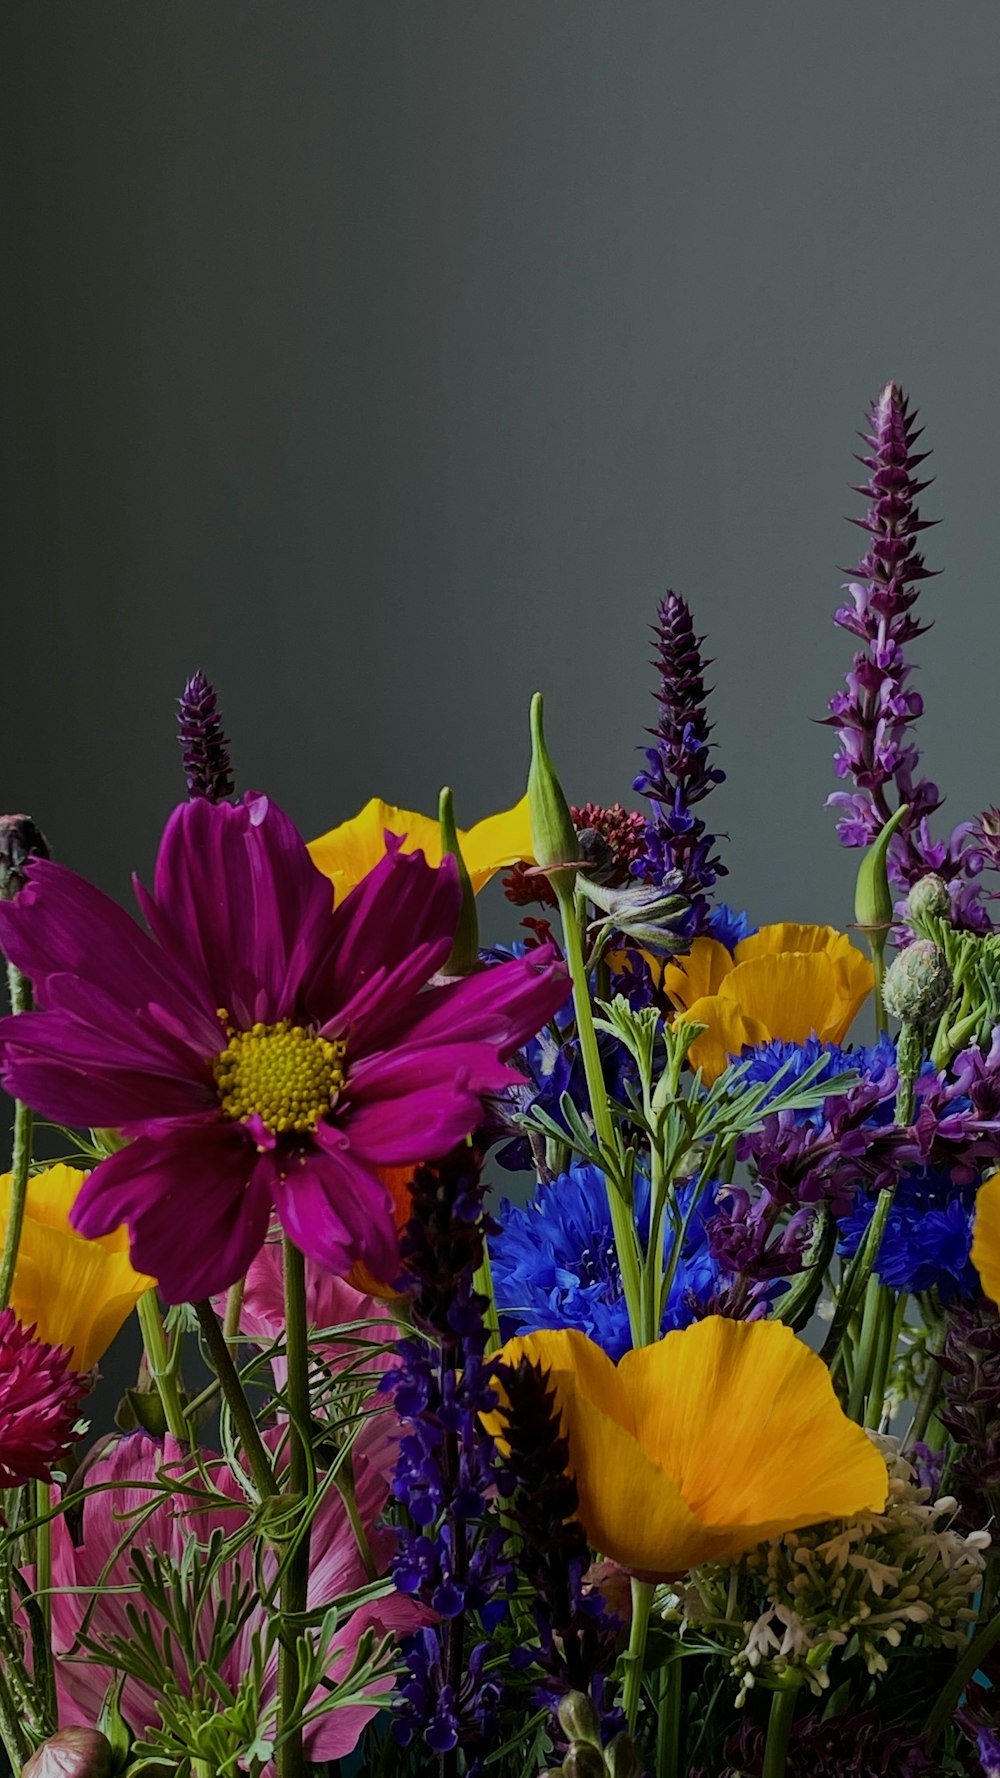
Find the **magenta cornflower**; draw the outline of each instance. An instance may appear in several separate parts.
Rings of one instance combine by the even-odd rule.
[[[68,1351],[35,1338],[33,1329],[24,1329],[11,1308],[0,1311],[0,1488],[19,1486],[30,1479],[49,1480],[53,1467],[63,1459],[72,1445],[78,1405],[89,1387],[86,1380],[72,1371]]]
[[[272,1212],[302,1252],[339,1275],[360,1258],[376,1277],[392,1279],[399,1265],[390,1195],[374,1169],[437,1157],[470,1133],[480,1120],[483,1098],[511,1084],[507,1060],[564,1002],[567,976],[553,946],[452,983],[429,985],[448,958],[462,903],[457,871],[450,857],[436,870],[388,834],[386,855],[337,908],[295,825],[269,798],[252,793],[236,806],[198,799],[173,811],[160,844],[152,893],[135,884],[149,933],[77,874],[46,860],[31,861],[16,901],[0,906],[0,948],[33,981],[39,1010],[0,1021],[0,1072],[6,1089],[59,1123],[120,1128],[128,1144],[92,1171],[74,1208],[74,1227],[90,1238],[128,1224],[134,1265],[156,1277],[167,1301],[204,1299],[242,1277],[265,1239]]]

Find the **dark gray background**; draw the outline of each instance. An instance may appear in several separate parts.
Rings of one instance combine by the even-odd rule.
[[[901,379],[923,411],[938,477],[925,509],[947,522],[927,540],[930,562],[947,570],[923,595],[937,627],[919,644],[926,766],[948,791],[953,821],[1000,797],[995,736],[1000,622],[996,583],[1000,133],[997,0],[839,0],[833,7],[796,0],[392,0],[93,0],[83,5],[17,0],[0,15],[4,564],[2,805],[31,810],[61,857],[125,898],[130,868],[148,873],[162,820],[180,790],[171,701],[198,664],[220,683],[242,785],[266,787],[312,835],[352,812],[371,794],[430,810],[441,782],[454,782],[466,821],[516,798],[526,769],[526,700],[545,687],[552,748],[573,799],[628,797],[652,687],[646,625],[668,583],[687,594],[710,637],[720,758],[730,776],[712,811],[732,840],[730,894],[759,918],[849,919],[856,856],[840,853],[823,799],[832,786],[830,733],[814,725],[849,660],[848,639],[830,626],[843,565],[857,558],[851,452],[866,403],[889,375]]]

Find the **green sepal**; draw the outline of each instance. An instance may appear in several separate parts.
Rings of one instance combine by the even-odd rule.
[[[475,972],[479,962],[479,929],[475,895],[469,873],[462,854],[454,814],[452,789],[446,787],[441,790],[439,800],[439,816],[442,856],[452,856],[456,861],[461,891],[461,909],[452,949],[443,971],[446,976],[464,976]]]

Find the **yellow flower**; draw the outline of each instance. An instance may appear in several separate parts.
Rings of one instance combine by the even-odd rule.
[[[800,1043],[813,1034],[825,1042],[841,1043],[873,986],[873,966],[847,936],[830,927],[784,922],[762,927],[759,932],[739,942],[733,954],[711,938],[695,938],[689,954],[668,964],[662,971],[662,990],[681,1011],[679,1016],[707,1026],[689,1051],[693,1066],[702,1068],[706,1084],[713,1082],[742,1047],[777,1039]]]
[[[406,838],[408,850],[422,850],[431,865],[441,864],[440,826],[436,819],[397,808],[373,797],[356,816],[311,843],[308,849],[315,865],[334,883],[336,901],[340,901],[385,856],[384,831]],[[462,854],[476,893],[501,869],[533,856],[527,796],[514,807],[487,818],[458,836]]]
[[[577,1330],[544,1330],[509,1342],[501,1356],[514,1364],[523,1355],[547,1369],[569,1445],[569,1468],[577,1483],[580,1519],[595,1549],[645,1579],[668,1578],[704,1562],[728,1559],[779,1533],[866,1510],[881,1511],[889,1490],[885,1463],[864,1431],[844,1416],[827,1369],[818,1356],[781,1323],[745,1323],[713,1316],[628,1354],[617,1364]]]
[[[80,1236],[69,1226],[69,1213],[87,1174],[61,1164],[37,1173],[29,1182],[26,1207],[10,1305],[26,1328],[36,1324],[40,1338],[70,1351],[73,1369],[83,1374],[100,1360],[141,1296],[155,1281],[136,1272],[130,1264],[128,1233],[124,1227],[110,1235],[88,1240]],[[0,1175],[0,1231],[5,1225],[10,1210],[11,1174]]]
[[[979,1273],[984,1293],[1000,1307],[1000,1172],[996,1172],[983,1183],[977,1196],[971,1255],[973,1263]]]

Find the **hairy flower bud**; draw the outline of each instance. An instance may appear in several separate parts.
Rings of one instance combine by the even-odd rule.
[[[929,873],[916,881],[909,890],[906,900],[906,911],[908,920],[917,927],[925,919],[947,920],[950,913],[950,899],[947,887],[942,878],[934,873]]]
[[[952,976],[943,951],[930,940],[921,939],[916,941],[896,957],[886,974],[883,990],[883,999],[887,1011],[904,1023],[923,1024],[939,1018],[949,1006],[953,990]]]
[[[22,1769],[22,1778],[109,1778],[113,1770],[112,1748],[106,1736],[95,1729],[83,1727],[69,1727],[50,1736],[28,1760]]]
[[[21,890],[25,880],[25,869],[31,858],[49,858],[50,852],[44,836],[31,818],[23,814],[13,814],[0,817],[0,899],[10,900]]]

